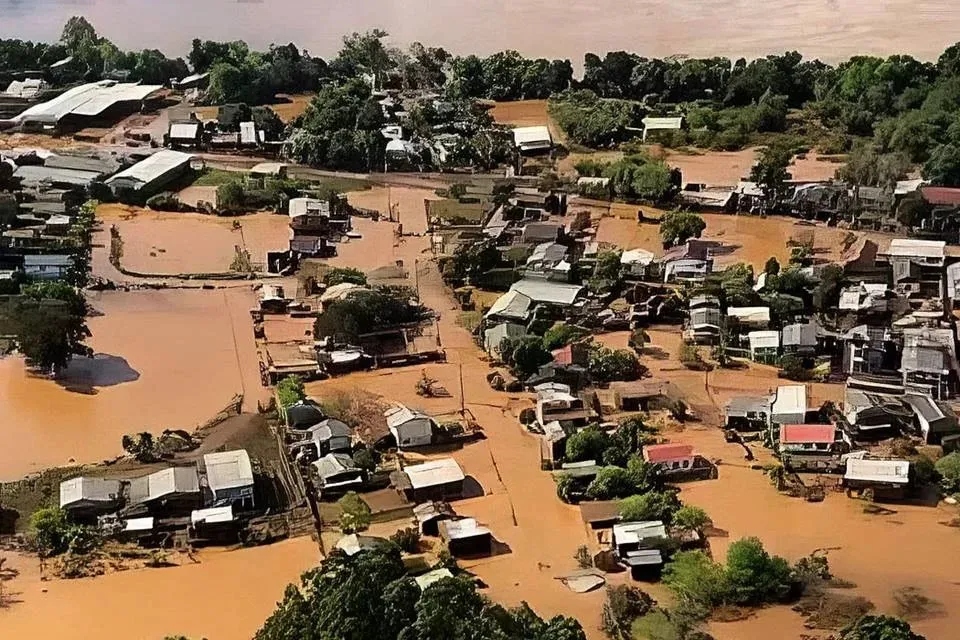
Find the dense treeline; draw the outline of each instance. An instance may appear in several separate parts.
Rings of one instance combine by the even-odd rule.
[[[341,51],[327,62],[289,44],[252,52],[244,42],[194,41],[186,60],[168,58],[160,51],[122,52],[79,16],[66,24],[60,43],[44,44],[10,40],[0,41],[0,75],[31,68],[43,69],[68,55],[74,57],[70,68],[88,80],[121,74],[132,80],[159,83],[194,72],[210,72],[209,102],[264,104],[281,92],[317,91],[332,84],[334,93],[322,99],[305,122],[310,144],[301,145],[301,157],[329,166],[370,168],[380,160],[371,136],[379,123],[369,97],[355,84],[362,79],[366,87],[435,90],[449,100],[553,98],[550,112],[574,143],[594,147],[613,145],[632,138],[644,115],[684,114],[690,127],[682,132],[663,132],[661,141],[670,146],[688,145],[724,149],[769,142],[769,135],[784,135],[794,148],[815,146],[826,153],[853,152],[856,182],[883,185],[911,163],[924,163],[924,175],[936,183],[960,186],[960,43],[947,49],[934,64],[903,55],[854,57],[836,66],[804,59],[797,51],[750,60],[721,57],[656,59],[622,51],[585,55],[583,79],[575,80],[570,60],[527,59],[516,51],[504,51],[486,57],[453,55],[446,50],[415,43],[405,50],[385,44],[386,32],[377,30],[345,36]],[[343,108],[329,102],[345,96]],[[491,149],[486,160],[498,155]]]

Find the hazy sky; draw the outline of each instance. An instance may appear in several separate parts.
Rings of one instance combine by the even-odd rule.
[[[193,37],[222,40],[243,39],[256,48],[292,41],[316,55],[328,56],[337,50],[342,34],[378,26],[387,29],[396,43],[405,44],[415,40],[441,45],[456,53],[469,52],[487,53],[511,47],[531,56],[568,57],[579,63],[584,52],[629,49],[649,55],[684,53],[696,55],[718,54],[750,57],[792,49],[833,61],[858,53],[907,53],[934,60],[945,47],[960,39],[960,3],[955,0],[575,0],[177,0],[0,0],[0,38],[55,40],[68,16],[84,14],[102,34],[124,49],[160,48],[170,55],[185,55]]]

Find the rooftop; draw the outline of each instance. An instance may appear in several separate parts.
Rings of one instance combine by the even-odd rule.
[[[828,444],[833,443],[836,439],[836,427],[833,425],[794,424],[796,425],[782,425],[780,431],[780,443],[795,444]]]
[[[658,463],[675,461],[689,459],[694,457],[694,449],[692,445],[677,443],[667,443],[669,444],[650,445],[643,447],[643,456],[646,461],[652,463]]]
[[[510,291],[519,293],[526,296],[534,302],[539,302],[563,305],[572,305],[583,291],[583,287],[578,285],[559,283],[541,280],[523,279],[511,285]]]
[[[204,461],[209,488],[215,492],[222,490],[251,486],[254,482],[252,467],[247,450],[238,450],[206,454],[204,456]]]
[[[446,520],[440,523],[440,528],[445,534],[445,538],[449,540],[459,540],[485,536],[491,536],[492,532],[487,528],[482,526],[473,518],[465,518],[458,520]]]
[[[638,544],[646,540],[666,538],[667,536],[666,528],[662,521],[645,521],[618,523],[613,526],[613,536],[617,545],[634,544]]]
[[[411,421],[423,419],[432,420],[430,416],[418,410],[413,410],[403,405],[399,404],[384,411],[384,416],[386,419],[388,428],[394,428]]]
[[[421,464],[406,466],[404,471],[408,478],[413,489],[425,488],[458,482],[462,482],[465,478],[463,471],[455,460],[450,458],[429,461]]]
[[[77,86],[48,101],[33,106],[13,118],[13,122],[36,122],[55,124],[67,115],[96,116],[117,103],[129,101],[141,101],[164,87],[157,85],[145,85],[122,83],[107,80]]]
[[[776,415],[805,413],[807,409],[807,400],[806,387],[803,385],[783,385],[778,388],[772,406],[772,413]]]
[[[943,259],[946,243],[943,241],[938,241],[896,238],[892,240],[889,248],[887,252],[888,256],[901,257],[919,257]]]
[[[62,507],[82,501],[111,502],[118,498],[120,491],[120,482],[116,480],[80,476],[60,483],[60,506]]]
[[[876,460],[851,457],[846,459],[846,466],[845,479],[859,481],[900,484],[905,485],[909,483],[909,472],[910,462],[902,460]]]
[[[148,184],[162,177],[169,172],[189,163],[193,157],[192,155],[172,150],[162,150],[152,155],[140,162],[116,174],[107,180],[107,185],[122,179],[132,180],[143,185]]]

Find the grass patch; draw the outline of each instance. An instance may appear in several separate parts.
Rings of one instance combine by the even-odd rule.
[[[481,311],[465,311],[460,313],[457,322],[460,326],[473,333],[480,324],[483,316]]]
[[[201,172],[191,186],[219,186],[242,179],[246,174],[243,172],[229,171],[221,169],[209,168]]]
[[[632,637],[636,640],[681,640],[682,637],[680,631],[677,627],[669,618],[664,611],[657,609],[637,619],[633,623],[631,630]]]

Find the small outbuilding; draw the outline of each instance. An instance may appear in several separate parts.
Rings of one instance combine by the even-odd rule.
[[[182,467],[172,467],[132,480],[129,486],[129,502],[133,505],[144,505],[151,510],[159,509],[171,515],[178,513],[185,515],[200,506],[201,494],[198,473],[195,466],[186,466]]]
[[[395,487],[404,493],[408,500],[419,503],[434,500],[455,499],[463,496],[465,475],[457,462],[451,458],[443,458],[405,467],[402,472],[391,474],[391,479]]]
[[[455,517],[456,513],[448,503],[435,501],[428,502],[416,505],[413,509],[413,515],[417,522],[420,533],[425,536],[439,536],[439,523]]]
[[[251,509],[255,506],[254,491],[254,478],[250,459],[246,450],[241,449],[207,454],[203,457],[206,474],[207,486],[213,495],[213,506],[221,506],[232,505],[242,508]]]
[[[439,525],[440,538],[445,542],[450,553],[455,556],[469,556],[488,555],[492,552],[493,533],[487,528],[482,526],[473,518],[465,518],[457,520],[444,520]]]
[[[80,476],[60,483],[60,493],[59,506],[70,514],[74,519],[86,519],[109,513],[118,509],[122,502],[121,487],[120,481],[100,478]]]
[[[384,412],[388,428],[395,438],[398,447],[401,451],[405,449],[428,446],[433,442],[434,433],[438,426],[435,420],[430,416],[422,412],[411,409],[403,405],[397,405]]]
[[[312,464],[318,476],[319,489],[327,493],[334,492],[343,492],[357,488],[363,485],[366,475],[364,470],[357,467],[350,455],[342,453],[328,453]]]
[[[549,152],[552,148],[553,144],[552,137],[547,126],[531,126],[527,127],[518,127],[513,130],[514,144],[517,150],[522,154],[533,154]]]
[[[851,456],[846,458],[846,470],[844,476],[843,483],[846,488],[856,490],[872,490],[875,498],[899,499],[905,496],[910,483],[910,462],[905,460],[877,460]]]

